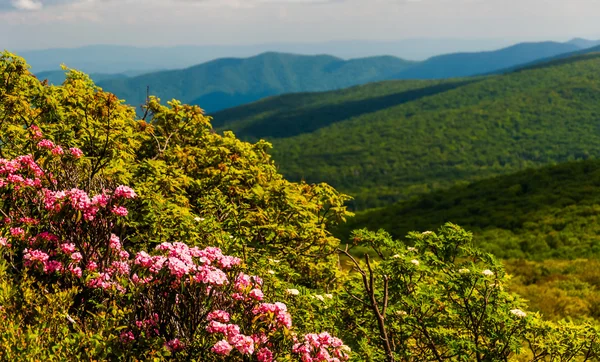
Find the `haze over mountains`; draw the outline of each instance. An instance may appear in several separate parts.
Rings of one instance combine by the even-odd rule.
[[[327,55],[310,56],[269,52],[248,58],[222,58],[181,70],[161,71],[130,77],[134,72],[119,73],[112,76],[108,74],[92,74],[92,78],[103,88],[112,92],[136,107],[144,102],[149,87],[151,93],[165,100],[176,98],[184,102],[199,105],[209,113],[255,101],[265,97],[293,92],[324,91],[389,79],[436,79],[469,76],[495,72],[524,64],[575,52],[595,42],[580,40],[563,43],[552,42],[522,43],[494,51],[470,53],[455,53],[433,57],[421,62],[413,62],[390,56],[380,56],[347,60]],[[48,77],[51,82],[57,83],[61,80],[57,72],[37,74],[42,78]]]
[[[58,70],[61,63],[88,73],[120,73],[132,71],[153,71],[161,69],[177,69],[189,67],[220,58],[238,57],[243,58],[250,57],[267,52],[279,52],[306,55],[326,54],[345,59],[388,55],[411,60],[423,60],[436,55],[459,52],[471,52],[491,50],[511,45],[511,41],[506,39],[407,39],[395,41],[370,41],[362,40],[332,41],[320,43],[278,43],[251,45],[214,45],[158,47],[144,47],[109,45],[95,45],[76,48],[71,48],[16,51],[20,55],[27,59],[35,74],[44,71]]]

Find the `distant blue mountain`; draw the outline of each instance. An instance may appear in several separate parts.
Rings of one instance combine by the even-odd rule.
[[[408,61],[390,56],[386,56],[346,60],[327,55],[310,56],[276,53],[271,52],[248,58],[229,58],[219,59],[182,70],[162,71],[124,79],[111,79],[98,82],[101,87],[112,92],[132,105],[139,106],[145,101],[148,86],[152,95],[156,95],[165,100],[178,99],[186,103],[196,104],[211,112],[251,102],[269,96],[292,92],[315,91],[325,91],[387,79],[405,69],[414,66],[415,62]]]
[[[399,73],[394,77],[397,79],[441,79],[446,78],[470,76],[489,73],[499,70],[562,54],[572,52],[582,49],[578,46],[570,43],[544,42],[538,43],[522,43],[498,50],[494,51],[471,53],[460,53],[450,54],[433,57]]]
[[[326,91],[388,79],[437,79],[461,77],[492,73],[579,51],[594,42],[583,39],[575,39],[567,43],[547,42],[519,44],[493,51],[448,54],[433,57],[421,62],[410,61],[391,56],[379,56],[346,60],[330,55],[299,55],[284,53],[269,52],[246,58],[221,58],[183,69],[175,70],[155,71],[139,75],[128,73],[92,72],[92,77],[100,86],[124,99],[131,105],[138,106],[145,102],[147,90],[165,100],[176,98],[184,102],[199,105],[209,113],[255,101],[262,98],[286,93]],[[206,47],[186,47],[160,48],[146,48],[95,46],[84,48],[65,50],[54,54],[50,51],[38,51],[37,57],[45,56],[44,62],[64,62],[67,58],[76,63],[67,65],[84,70],[99,69],[94,62],[106,61],[106,69],[136,69],[137,74],[160,64],[183,64],[197,57],[207,56],[202,50],[211,50]],[[60,83],[63,78],[62,72],[42,72],[37,75],[46,78],[52,83]],[[140,64],[131,61],[141,54],[148,54]],[[226,48],[213,47],[211,55]],[[120,54],[116,58],[110,54]]]

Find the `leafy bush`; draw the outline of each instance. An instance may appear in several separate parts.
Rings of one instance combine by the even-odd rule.
[[[549,360],[556,361],[566,358],[596,358],[600,351],[595,341],[599,331],[591,325],[555,324],[543,321],[538,314],[528,312],[525,303],[506,289],[508,277],[502,266],[493,256],[471,247],[472,235],[454,224],[446,224],[437,232],[411,233],[408,238],[414,246],[407,247],[395,241],[386,233],[381,231],[377,233],[361,230],[353,233],[353,243],[371,247],[378,257],[374,260],[365,253],[363,262],[353,254],[351,245],[341,251],[352,263],[356,278],[346,284],[346,308],[342,319],[358,337],[357,354],[370,355],[372,360],[433,361],[457,360],[472,361],[506,361],[516,359],[527,361]]]
[[[4,219],[0,228],[0,254],[9,266],[2,275],[20,286],[27,283],[18,277],[32,277],[38,288],[52,288],[58,291],[53,297],[60,300],[50,314],[10,311],[11,319],[24,313],[42,319],[40,324],[48,323],[63,333],[69,333],[56,320],[63,316],[77,328],[90,322],[113,326],[106,331],[113,337],[99,342],[108,345],[109,358],[142,357],[154,355],[173,356],[180,359],[208,361],[235,354],[240,358],[254,356],[259,361],[273,361],[276,357],[289,358],[300,355],[303,360],[325,361],[330,354],[341,361],[348,359],[346,347],[340,340],[325,333],[307,334],[301,342],[292,331],[292,318],[284,303],[266,303],[261,278],[244,274],[240,269],[241,259],[223,254],[219,248],[210,247],[202,249],[177,242],[158,244],[156,256],[140,250],[133,258],[124,248],[116,232],[129,212],[121,203],[138,197],[133,189],[121,185],[112,190],[104,188],[102,177],[82,177],[88,175],[90,163],[78,148],[71,148],[67,154],[50,140],[42,139],[34,144],[35,155],[42,154],[44,164],[57,170],[53,173],[40,166],[32,155],[18,156],[14,160],[0,159],[0,202]],[[32,358],[41,351],[27,352],[33,333],[28,331],[25,341],[16,337],[22,332],[18,320],[2,329],[8,351],[20,350]],[[88,186],[103,185],[102,191],[93,196],[78,188],[60,189],[84,179]],[[28,305],[36,305],[29,295],[17,290],[15,294]],[[105,320],[93,314],[103,310],[119,317]],[[76,355],[77,347],[66,344],[66,355]],[[43,135],[35,125],[30,130],[35,139]],[[111,305],[128,305],[127,309],[112,309]],[[91,350],[89,357],[98,358]],[[30,325],[26,318],[21,323]]]

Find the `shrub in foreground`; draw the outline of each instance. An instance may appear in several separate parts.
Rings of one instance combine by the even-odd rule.
[[[60,342],[49,336],[44,340],[51,349],[65,350],[65,356],[83,356],[87,359],[106,358],[148,358],[158,356],[204,361],[224,359],[270,361],[277,359],[312,361],[343,361],[348,359],[348,350],[341,340],[325,333],[297,336],[292,327],[292,319],[286,305],[279,302],[271,303],[262,288],[263,282],[260,277],[245,274],[241,259],[223,254],[219,248],[209,247],[203,249],[178,242],[162,242],[151,253],[144,251],[127,251],[123,240],[117,235],[129,213],[125,203],[137,197],[134,189],[121,185],[111,188],[100,179],[87,180],[91,192],[75,187],[62,189],[65,185],[78,183],[88,164],[80,149],[73,148],[66,151],[45,138],[36,142],[34,155],[19,156],[11,160],[0,159],[0,202],[4,216],[0,229],[0,254],[3,260],[2,284],[11,291],[2,296],[8,307],[3,307],[4,318],[11,322],[0,327],[4,357],[16,356],[29,350],[30,345],[39,341],[32,330],[39,330],[41,325],[48,323],[66,339]],[[49,305],[32,299],[27,295],[36,289],[52,291],[47,301],[61,300],[51,309],[50,316],[39,310],[18,310],[17,301],[33,305]],[[41,156],[45,165],[55,164],[62,171],[54,174],[37,164],[36,155]],[[85,348],[94,338],[102,346],[103,354],[97,355],[99,348]],[[34,348],[31,357],[41,352]],[[100,325],[99,332],[89,333]]]

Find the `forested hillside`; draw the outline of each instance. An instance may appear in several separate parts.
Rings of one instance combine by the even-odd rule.
[[[315,97],[322,106],[308,104],[291,111],[291,115],[269,117],[258,104],[246,107],[248,115],[231,110],[223,115],[236,115],[223,121],[242,137],[265,137],[275,145],[273,155],[284,174],[294,180],[325,181],[356,197],[353,207],[360,209],[381,205],[459,183],[556,162],[592,158],[600,156],[600,135],[597,124],[600,112],[600,54],[592,53],[553,64],[503,75],[465,80],[445,84],[448,89],[403,103],[403,89],[414,86],[384,82],[373,86],[390,90],[384,97],[398,104],[368,112],[369,96],[364,94],[360,109],[354,114],[348,110],[357,104],[352,100],[340,104],[338,93],[326,93]],[[293,133],[304,133],[286,138],[275,138],[270,135],[280,122],[298,122]],[[336,107],[320,116],[316,109],[326,107],[329,98]],[[301,131],[305,119],[309,120],[306,134]],[[277,104],[278,99],[271,99],[261,104]],[[362,88],[344,91],[360,93]],[[281,102],[289,102],[290,96],[285,96]],[[214,114],[217,125],[221,114]],[[299,99],[309,99],[308,95],[301,95]],[[261,126],[253,127],[254,121]],[[427,82],[420,86],[425,89]]]
[[[446,222],[451,221],[474,230],[478,245],[500,257],[509,258],[524,258],[538,260],[550,258],[600,257],[600,160],[587,160],[567,163],[535,169],[529,169],[513,174],[495,177],[435,192],[389,206],[360,213],[339,230],[339,236],[347,236],[347,230],[360,227],[367,227],[371,229],[384,228],[400,240],[412,230],[434,230]]]
[[[386,56],[347,60],[325,55],[313,56],[306,56],[277,53],[265,53],[257,56],[243,59],[233,58],[220,59],[185,69],[152,73],[128,79],[117,79],[99,82],[100,86],[126,100],[129,105],[138,106],[145,102],[148,87],[151,94],[166,99],[176,98],[191,104],[200,105],[208,112],[215,111],[254,101],[268,96],[291,92],[331,90],[386,79],[408,67],[412,66],[413,62]]]
[[[213,116],[213,125],[219,130],[234,130],[237,136],[248,140],[284,138],[315,131],[323,127],[358,116],[371,113],[459,87],[475,80],[470,78],[462,80],[411,80],[378,82],[353,87],[341,90],[315,93],[298,93],[266,98],[257,102],[217,112]]]

